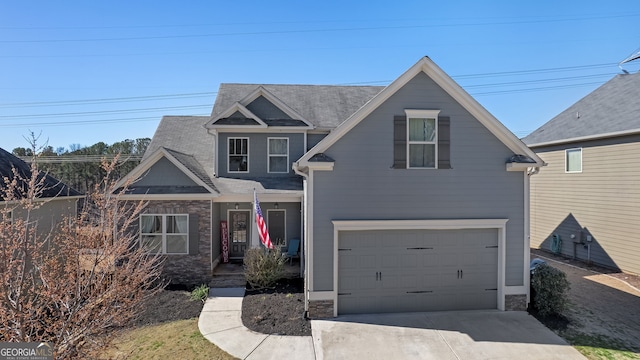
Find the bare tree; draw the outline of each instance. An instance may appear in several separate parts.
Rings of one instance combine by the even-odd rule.
[[[0,207],[0,341],[24,342],[45,341],[53,343],[57,358],[84,358],[108,345],[115,330],[130,323],[143,308],[144,301],[162,289],[160,278],[162,262],[161,257],[149,253],[137,245],[136,225],[139,214],[145,203],[118,202],[118,194],[114,194],[115,179],[110,179],[117,160],[110,163],[103,161],[102,166],[107,175],[87,196],[78,216],[70,216],[58,223],[50,232],[42,233],[36,227],[34,217],[42,203],[38,196],[43,190],[43,176],[38,172],[37,163],[32,161],[30,178],[24,178],[15,170],[12,179],[4,178],[5,190],[0,199],[5,198],[5,205]],[[10,211],[18,206],[26,216],[11,219]]]

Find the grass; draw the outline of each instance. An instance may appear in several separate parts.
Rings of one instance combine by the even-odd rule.
[[[583,355],[588,359],[593,360],[617,360],[640,359],[640,353],[633,351],[615,339],[613,339],[603,335],[593,335],[581,333],[561,334],[561,336],[566,340]]]
[[[104,359],[169,359],[173,358],[180,359],[215,359],[226,360],[235,358],[223,351],[203,337],[198,328],[198,318],[181,320],[133,329],[125,331],[117,337],[113,347],[104,355]]]

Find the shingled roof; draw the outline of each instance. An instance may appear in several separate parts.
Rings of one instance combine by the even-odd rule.
[[[640,73],[633,74],[619,74],[556,116],[523,139],[526,144],[531,146],[567,142],[592,138],[620,135],[635,131],[640,132]]]
[[[220,85],[211,116],[215,118],[239,101],[246,97],[260,87],[262,87],[288,106],[297,112],[316,127],[323,129],[333,129],[385,88],[382,86],[344,86],[322,85],[291,85],[269,84],[246,84],[224,83]]]
[[[209,178],[213,178],[213,159],[214,137],[207,132],[203,125],[211,118],[208,116],[164,116],[161,120],[151,141],[143,157],[143,161],[161,147],[191,156],[199,163],[201,169]]]
[[[19,158],[1,148],[0,149],[0,201],[6,200],[5,193],[7,187],[5,181],[5,177],[11,182],[14,178],[13,168],[17,170],[19,177],[28,181],[31,177],[31,166]],[[37,197],[42,198],[48,198],[74,196],[78,196],[82,195],[81,193],[63,183],[51,176],[40,172],[38,179],[44,178],[42,193]],[[18,198],[22,196],[23,191],[26,191],[28,185],[26,181],[18,181],[18,191],[14,191],[14,196]]]

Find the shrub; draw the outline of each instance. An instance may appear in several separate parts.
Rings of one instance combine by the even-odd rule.
[[[568,292],[570,285],[564,272],[546,264],[541,264],[536,268],[531,280],[532,287],[535,293],[534,298],[535,307],[541,316],[559,315],[567,308],[568,302]]]
[[[248,283],[254,288],[259,288],[272,287],[277,281],[283,277],[284,271],[284,265],[286,258],[279,249],[250,248],[245,252],[244,263],[245,276]]]
[[[199,300],[203,302],[203,304],[208,297],[209,292],[209,288],[207,285],[203,284],[194,289],[191,293],[190,298],[193,300]]]

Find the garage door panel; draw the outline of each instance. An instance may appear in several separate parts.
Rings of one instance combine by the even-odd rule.
[[[401,312],[416,311],[434,311],[464,309],[495,309],[497,305],[497,284],[498,238],[496,229],[466,229],[460,230],[357,231],[344,231],[339,236],[339,248],[349,248],[349,257],[339,255],[339,283],[338,312],[342,314],[349,313]],[[341,263],[345,260],[352,262],[347,267]]]

